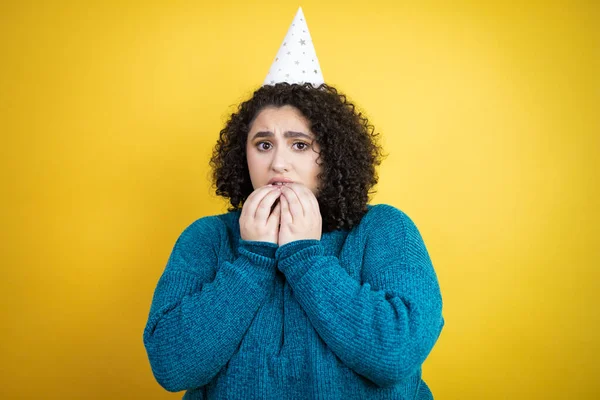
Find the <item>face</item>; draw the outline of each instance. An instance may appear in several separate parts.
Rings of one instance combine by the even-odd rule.
[[[306,185],[316,196],[319,186],[318,175],[321,171],[321,166],[317,164],[319,148],[309,127],[309,122],[296,107],[289,106],[265,108],[256,116],[248,134],[246,149],[248,168],[254,189],[267,185],[272,180],[287,180]]]

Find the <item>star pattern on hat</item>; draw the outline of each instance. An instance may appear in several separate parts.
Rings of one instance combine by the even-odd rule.
[[[319,63],[308,27],[305,21],[304,15],[301,6],[297,12],[276,56],[268,74],[264,81],[263,85],[272,85],[280,82],[297,83],[310,83],[317,86],[324,82]],[[306,74],[309,71],[313,71],[313,73]]]

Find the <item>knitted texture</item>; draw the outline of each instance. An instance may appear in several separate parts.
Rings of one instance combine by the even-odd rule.
[[[275,244],[241,240],[239,232],[239,211],[199,219],[184,230],[177,241],[155,291],[143,339],[155,379],[168,391],[186,391],[183,399],[433,399],[431,392],[421,377],[421,367],[437,340],[444,325],[440,288],[429,256],[418,229],[405,213],[389,205],[370,206],[361,223],[351,230],[324,233],[321,240],[299,240],[279,247]]]

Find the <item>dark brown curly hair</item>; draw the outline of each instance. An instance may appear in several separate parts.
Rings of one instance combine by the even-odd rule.
[[[246,156],[246,141],[252,123],[261,110],[268,106],[279,107],[289,105],[298,109],[308,121],[320,149],[318,162],[322,165],[322,170],[318,177],[320,181],[318,197],[324,232],[342,229],[349,229],[358,224],[367,210],[367,202],[378,179],[375,168],[384,156],[378,141],[378,135],[368,120],[345,96],[332,86],[325,84],[315,87],[308,83],[302,84],[279,83],[273,86],[264,86],[255,91],[252,98],[240,104],[237,111],[231,115],[225,126],[221,131],[210,161],[212,169],[213,186],[216,190],[216,194],[229,199],[231,206],[228,211],[240,210],[245,200],[254,191],[249,175]]]

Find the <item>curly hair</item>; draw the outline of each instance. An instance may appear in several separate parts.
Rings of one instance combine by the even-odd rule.
[[[379,165],[384,156],[373,126],[346,96],[332,86],[325,84],[315,87],[308,83],[302,84],[279,83],[273,86],[264,86],[255,91],[251,99],[241,103],[221,131],[210,161],[213,183],[217,195],[228,198],[231,205],[229,211],[239,210],[253,190],[246,159],[246,139],[255,118],[265,107],[281,107],[287,105],[297,108],[309,122],[310,127],[320,148],[318,161],[323,167],[318,177],[320,184],[317,198],[321,212],[324,232],[342,229],[349,230],[360,222],[367,210],[367,202],[378,180],[375,167]]]

